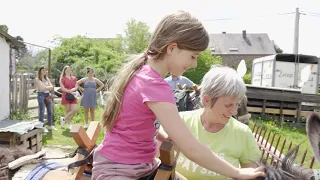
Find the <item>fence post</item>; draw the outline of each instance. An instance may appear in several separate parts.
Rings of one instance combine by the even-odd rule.
[[[18,99],[18,75],[16,74],[14,75],[13,76],[13,111],[15,112],[17,111]]]

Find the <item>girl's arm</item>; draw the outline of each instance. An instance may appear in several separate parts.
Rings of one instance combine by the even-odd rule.
[[[47,85],[46,89],[49,91],[53,90],[54,87],[53,86],[49,78],[47,78],[48,85]]]
[[[81,89],[79,90],[83,92],[84,89],[80,86],[83,82],[84,82],[85,78],[81,78],[83,79],[78,80],[76,84],[76,87],[72,89],[76,89],[74,90]]]
[[[250,168],[239,169],[233,166],[226,161],[222,159],[213,152],[207,147],[199,142],[192,134],[189,130],[184,122],[180,117],[177,108],[173,103],[163,102],[146,102],[149,108],[153,111],[160,122],[164,129],[175,144],[187,158],[201,166],[205,168],[218,173],[225,176],[234,178],[243,179],[253,179],[260,176],[264,176],[263,167],[260,167],[256,169]]]
[[[74,92],[70,90],[65,88],[62,81],[62,78],[60,78],[59,82],[61,90],[62,91],[67,93],[71,93]]]
[[[40,81],[37,77],[35,80],[35,86],[37,91],[40,91],[39,86],[39,81]]]
[[[166,140],[171,141],[171,140],[168,135],[164,130],[161,125],[158,132],[157,139],[160,141],[165,141]]]
[[[101,90],[103,90],[101,89],[105,86],[104,85],[99,79],[95,78],[96,83],[99,85],[99,88],[97,88],[96,92],[99,92]]]
[[[53,89],[53,87],[50,81],[48,81],[48,83],[49,85],[46,84],[41,81],[37,78],[36,77],[35,83],[36,89],[41,92],[46,91],[51,91],[49,90]]]

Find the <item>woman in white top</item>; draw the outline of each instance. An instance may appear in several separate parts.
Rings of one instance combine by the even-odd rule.
[[[52,126],[52,116],[53,118],[52,109],[52,98],[49,97],[51,97],[50,92],[53,88],[53,86],[47,76],[47,69],[44,67],[40,67],[38,71],[38,75],[35,81],[36,88],[37,92],[37,96],[39,107],[39,120],[42,122],[44,122],[44,111],[46,106],[47,112],[48,126],[48,130],[54,130],[55,128],[56,127]]]

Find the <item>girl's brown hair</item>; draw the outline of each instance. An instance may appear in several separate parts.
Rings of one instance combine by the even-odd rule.
[[[65,66],[64,67],[61,73],[60,78],[61,80],[63,76],[64,78],[66,75],[65,71],[66,71],[67,68],[69,68],[71,67],[67,65]]]
[[[46,67],[43,66],[39,68],[38,73],[38,78],[41,82],[42,80],[41,71]],[[44,75],[44,79],[47,80],[47,75]]]
[[[101,119],[102,126],[109,132],[113,129],[112,128],[116,121],[122,103],[123,95],[125,89],[129,82],[140,68],[147,62],[149,56],[156,60],[160,60],[164,58],[167,47],[169,43],[177,43],[178,48],[191,51],[202,51],[207,49],[209,41],[209,36],[207,32],[200,21],[188,13],[183,11],[179,11],[179,12],[168,15],[163,18],[157,26],[154,32],[151,37],[146,53],[146,54],[141,55],[134,58],[123,66],[113,80],[110,88],[110,92],[107,98],[106,103],[107,105]]]

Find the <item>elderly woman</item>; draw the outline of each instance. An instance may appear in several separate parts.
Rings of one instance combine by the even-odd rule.
[[[209,72],[206,73],[202,81],[200,95],[202,108],[197,110],[180,112],[182,118],[193,134],[201,143],[206,145],[214,152],[236,167],[258,167],[254,162],[260,160],[261,155],[260,151],[251,131],[248,126],[236,120],[232,116],[237,114],[237,110],[239,103],[246,93],[246,88],[242,78],[238,75],[236,71],[231,68],[218,65],[212,67]],[[188,179],[195,179],[200,180],[202,179],[211,180],[229,179],[227,178],[201,167],[187,158],[182,153],[177,161],[176,170],[181,174]],[[163,135],[160,140],[164,138]]]

